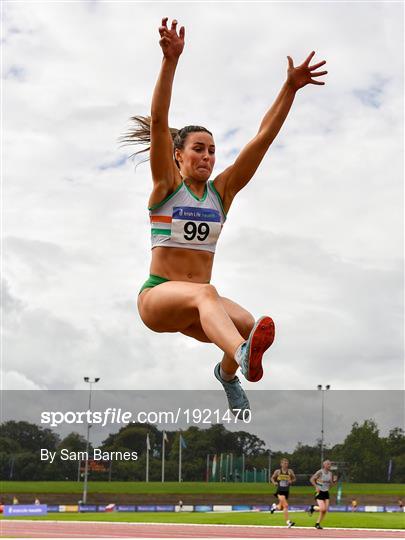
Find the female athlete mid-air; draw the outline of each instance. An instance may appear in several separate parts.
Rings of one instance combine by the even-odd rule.
[[[150,116],[134,116],[135,128],[124,137],[124,142],[149,145],[137,154],[149,150],[152,181],[152,191],[149,199],[152,251],[150,276],[143,285],[138,297],[138,307],[141,318],[147,327],[156,332],[180,332],[202,342],[215,343],[223,353],[222,361],[215,366],[214,374],[225,389],[230,410],[237,416],[249,408],[249,402],[236,374],[239,367],[246,380],[255,382],[263,378],[262,357],[274,340],[275,329],[272,319],[266,315],[255,321],[251,314],[232,300],[221,296],[210,282],[216,245],[234,198],[251,179],[287,117],[297,91],[308,84],[324,85],[315,78],[325,75],[327,71],[316,71],[325,61],[310,65],[314,52],[300,65],[295,67],[292,58],[288,57],[287,77],[275,101],[264,117],[255,136],[242,150],[234,162],[213,180],[209,180],[215,164],[216,149],[212,133],[203,126],[189,125],[178,130],[169,127],[168,116],[175,70],[184,46],[185,30],[183,26],[177,33],[177,21],[173,20],[169,29],[165,17],[159,30],[163,60],[153,95]]]

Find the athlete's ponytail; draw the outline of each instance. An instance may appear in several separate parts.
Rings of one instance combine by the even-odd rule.
[[[134,125],[126,134],[118,140],[124,145],[131,144],[147,146],[131,155],[131,157],[145,152],[149,152],[151,140],[151,116],[135,116],[130,119]],[[173,153],[175,149],[183,149],[188,134],[194,132],[208,132],[212,137],[212,133],[207,129],[201,126],[191,125],[184,127],[179,130],[175,128],[168,127],[173,141]],[[175,160],[177,166],[179,166],[177,160]],[[147,157],[144,161],[147,161]]]

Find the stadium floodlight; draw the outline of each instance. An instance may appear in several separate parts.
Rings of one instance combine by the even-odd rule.
[[[85,463],[84,482],[83,489],[83,493],[82,500],[83,504],[86,504],[87,500],[88,475],[88,464],[89,444],[91,423],[88,418],[87,425],[87,435],[86,444]],[[89,400],[88,411],[91,411],[91,405],[92,385],[98,382],[101,378],[97,377],[92,380],[88,377],[84,377],[84,381],[89,384]]]
[[[324,456],[324,395],[326,391],[330,390],[331,386],[332,385],[325,385],[325,388],[323,388],[323,385],[319,384],[317,386],[317,390],[322,392],[321,393],[322,397],[321,414],[321,467],[323,466]]]

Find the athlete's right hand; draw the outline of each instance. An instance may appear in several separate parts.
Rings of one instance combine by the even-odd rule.
[[[165,58],[174,60],[178,59],[182,52],[184,47],[184,42],[185,30],[184,26],[180,27],[179,34],[177,34],[176,28],[177,24],[177,20],[173,20],[170,29],[167,26],[168,17],[162,19],[162,26],[159,27],[159,33],[161,37],[159,43],[162,49]]]

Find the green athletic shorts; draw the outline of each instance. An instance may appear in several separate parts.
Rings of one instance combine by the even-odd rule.
[[[165,282],[170,281],[169,279],[154,275],[152,273],[142,286],[139,292],[139,295],[144,289],[151,288],[152,288]]]

